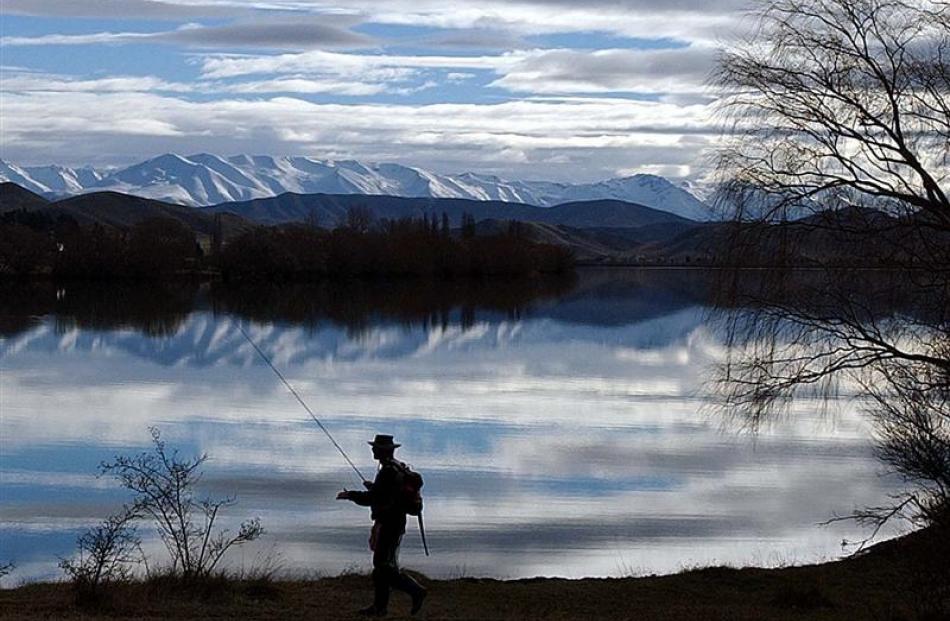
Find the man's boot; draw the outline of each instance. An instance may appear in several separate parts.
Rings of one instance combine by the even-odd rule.
[[[412,594],[412,606],[410,612],[411,615],[415,615],[421,611],[424,601],[427,596],[427,590],[420,586],[418,591]]]
[[[404,573],[400,573],[398,577],[397,588],[409,594],[412,599],[412,605],[410,614],[415,615],[420,611],[427,595],[427,590],[423,587],[410,576]]]
[[[373,569],[372,575],[374,590],[374,600],[373,605],[365,609],[360,613],[369,616],[385,616],[387,613],[390,594],[390,580],[387,569]]]

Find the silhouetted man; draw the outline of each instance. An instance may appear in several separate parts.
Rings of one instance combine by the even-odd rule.
[[[412,599],[411,614],[416,614],[421,608],[427,591],[408,575],[399,571],[398,563],[398,551],[406,525],[406,511],[401,498],[401,473],[407,467],[393,458],[395,449],[401,445],[393,442],[393,437],[389,435],[377,435],[371,444],[374,459],[379,460],[379,470],[373,482],[363,481],[367,491],[354,491],[344,490],[337,495],[337,499],[350,500],[359,505],[371,507],[371,516],[374,523],[370,538],[370,548],[373,552],[373,567],[374,603],[359,613],[369,616],[386,616],[391,588],[396,588],[409,594]]]

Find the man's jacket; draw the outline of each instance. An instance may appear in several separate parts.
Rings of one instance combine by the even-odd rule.
[[[384,459],[373,482],[366,491],[351,491],[349,498],[358,505],[371,507],[371,516],[374,521],[382,523],[390,527],[398,527],[399,532],[404,532],[406,523],[406,513],[401,501],[401,480],[402,473],[400,469],[401,463],[393,459]]]

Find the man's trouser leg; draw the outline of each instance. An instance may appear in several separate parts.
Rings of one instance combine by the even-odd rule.
[[[390,586],[391,580],[388,575],[388,570],[379,568],[374,568],[372,575],[374,587],[374,597],[373,606],[378,612],[383,613],[387,611],[390,592]]]
[[[380,529],[375,545],[373,560],[374,607],[380,612],[387,611],[391,587],[399,588],[398,549],[403,534],[394,529],[383,525]]]
[[[407,574],[400,572],[398,564],[398,553],[403,533],[394,528],[387,528],[384,524],[380,531],[373,557],[374,567],[373,576],[375,596],[374,605],[379,611],[387,610],[391,587],[406,592],[415,600],[423,590],[421,586]]]

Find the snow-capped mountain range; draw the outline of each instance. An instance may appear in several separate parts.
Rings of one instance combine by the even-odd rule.
[[[576,184],[542,181],[507,180],[495,176],[473,173],[447,175],[393,163],[363,163],[352,160],[321,160],[308,157],[283,157],[240,155],[225,157],[204,153],[186,156],[165,154],[125,168],[103,171],[91,167],[71,168],[59,166],[22,167],[0,160],[0,180],[10,181],[38,194],[53,197],[98,191],[113,191],[192,206],[202,206],[274,196],[284,193],[367,194],[412,197],[455,198],[525,203],[538,206],[549,206],[572,201],[611,199],[636,203],[697,220],[711,219],[706,205],[692,193],[662,177],[643,174],[591,183]]]

